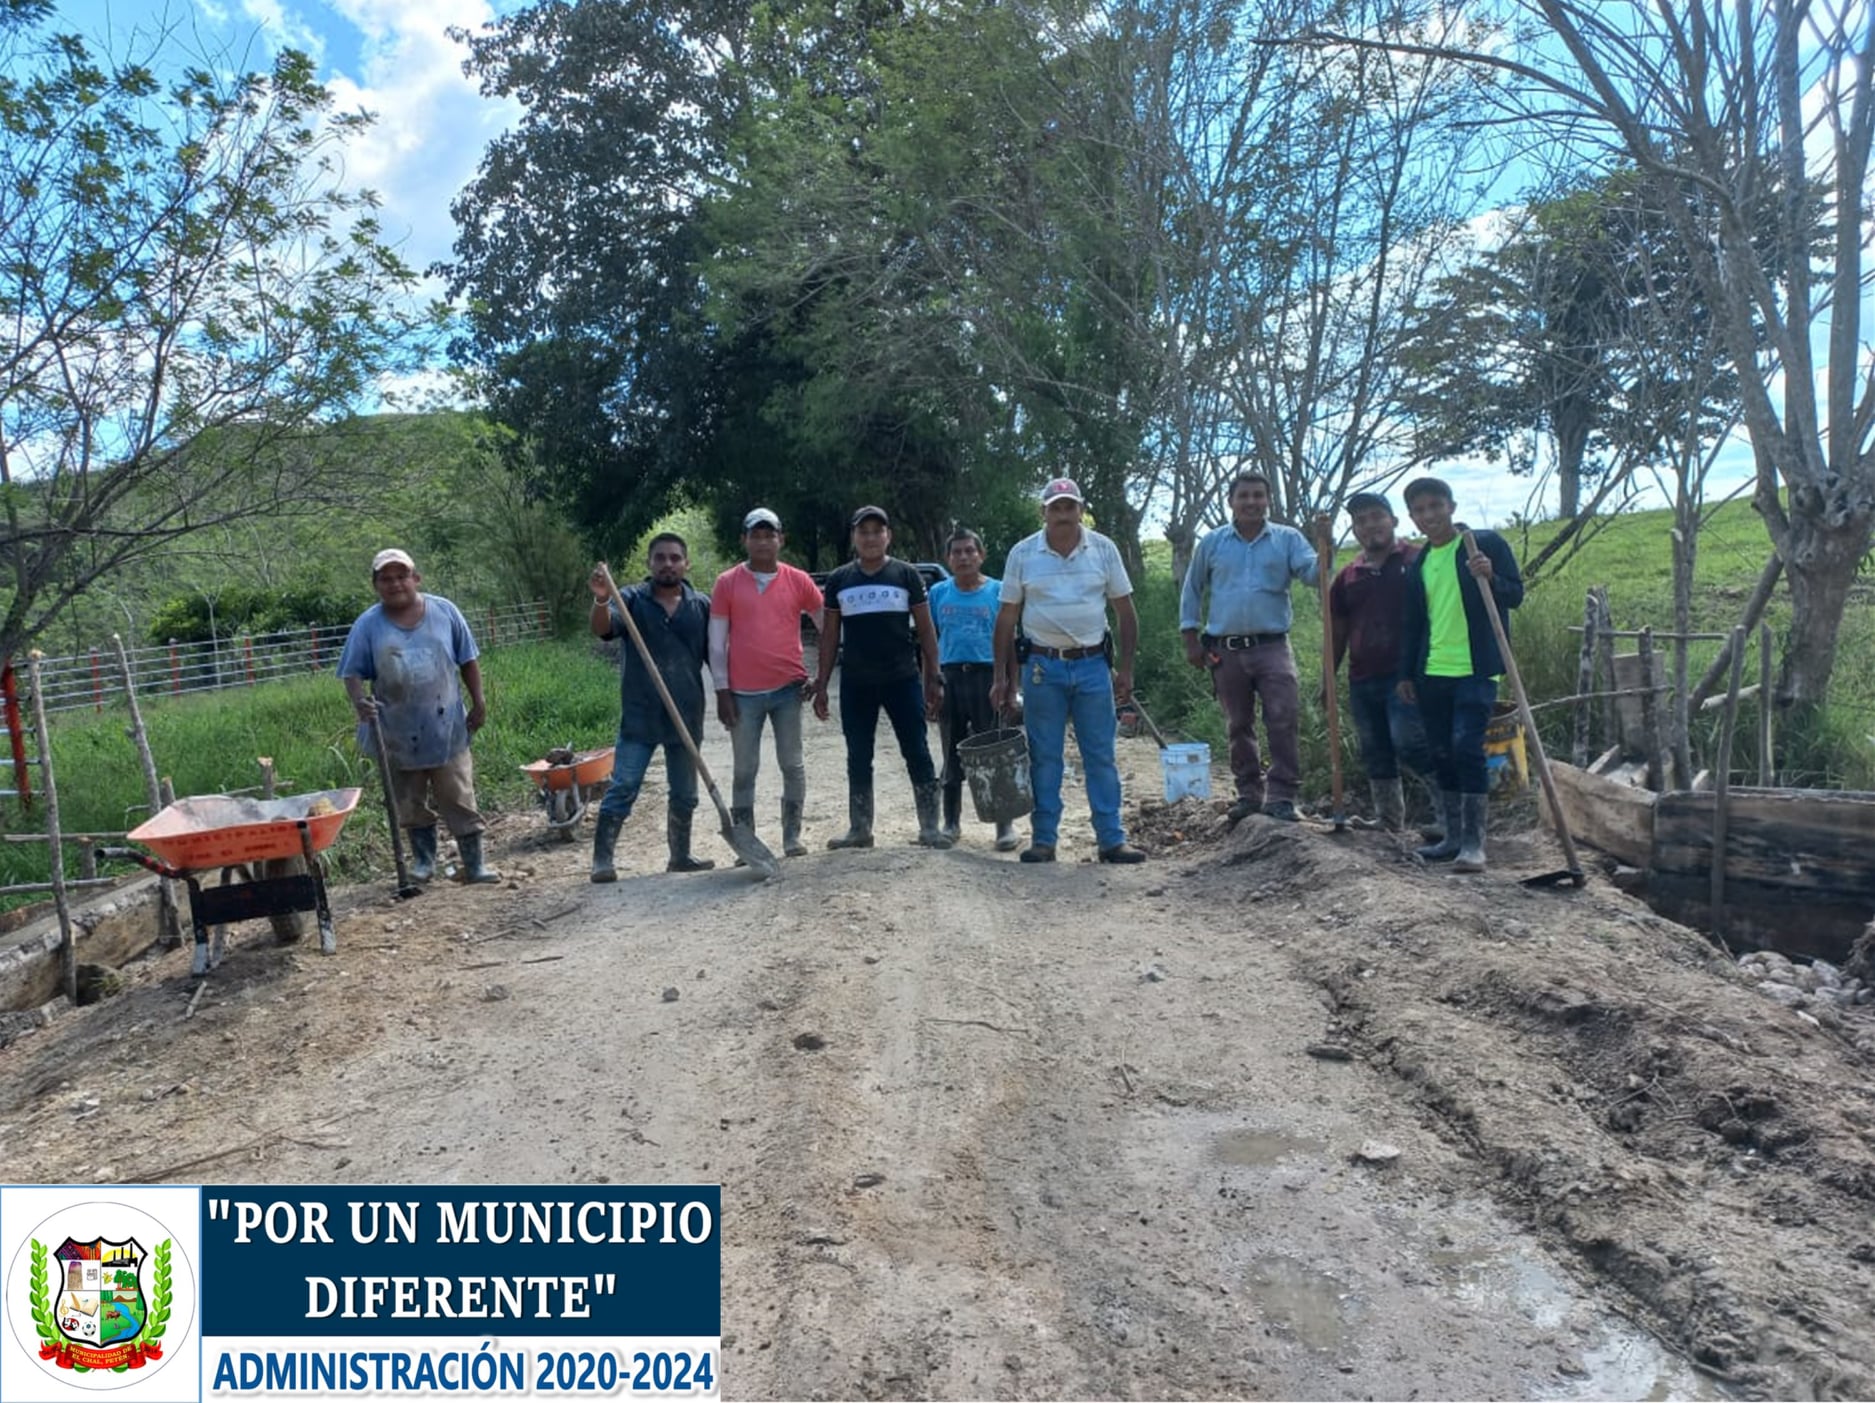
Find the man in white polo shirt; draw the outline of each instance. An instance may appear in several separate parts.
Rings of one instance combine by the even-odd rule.
[[[1007,556],[994,638],[995,678],[991,703],[1006,710],[1017,695],[1019,670],[1029,748],[1034,805],[1030,846],[1019,855],[1026,864],[1054,862],[1059,831],[1066,726],[1072,718],[1083,766],[1100,862],[1141,863],[1146,855],[1128,843],[1120,815],[1122,794],[1116,759],[1116,703],[1130,700],[1138,627],[1131,586],[1115,543],[1082,524],[1083,496],[1075,481],[1063,478],[1048,482],[1041,496],[1045,529],[1019,541]],[[1107,644],[1109,604],[1117,623],[1117,665],[1110,666]],[[1018,621],[1026,658],[1018,658]]]

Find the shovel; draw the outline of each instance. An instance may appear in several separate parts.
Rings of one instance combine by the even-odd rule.
[[[667,712],[694,764],[718,813],[723,838],[753,873],[770,878],[779,876],[780,868],[777,859],[750,828],[737,826],[688,728],[667,687],[646,643],[612,577],[608,567],[602,564],[599,568],[609,595],[616,604],[631,639]]]
[[[1327,722],[1333,810],[1330,831],[1336,834],[1346,833],[1349,828],[1345,805],[1344,782],[1342,770],[1338,694],[1335,682],[1335,663],[1330,596],[1334,558],[1333,528],[1331,519],[1325,519],[1322,532],[1318,578],[1321,617],[1323,696]]]
[[[1142,723],[1156,742],[1160,749],[1165,750],[1169,744],[1160,729],[1153,721],[1135,694],[1131,699],[1130,704],[1140,718]]]
[[[1565,819],[1552,774],[1501,615],[1488,582],[1481,582],[1480,592],[1518,704],[1518,712],[1567,863],[1566,868],[1522,879],[1522,885],[1535,888],[1551,887],[1567,883],[1579,888],[1586,885],[1586,876]],[[1474,536],[1469,530],[1462,534],[1467,563],[1478,552]]]
[[[395,867],[398,883],[395,895],[399,899],[406,899],[422,894],[423,888],[411,879],[404,854],[389,761],[382,737],[379,721],[374,707],[370,723],[372,740],[376,756],[379,775],[386,802]]]

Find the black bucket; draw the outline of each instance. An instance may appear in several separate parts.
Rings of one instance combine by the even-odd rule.
[[[958,756],[970,788],[972,800],[979,822],[1010,823],[1029,814],[1034,808],[1025,730],[1017,728],[1001,728],[973,735],[958,743]]]

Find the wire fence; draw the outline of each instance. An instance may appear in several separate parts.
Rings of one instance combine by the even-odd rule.
[[[125,650],[138,695],[144,697],[175,696],[250,686],[334,669],[351,625],[345,623],[255,635],[240,635],[199,642],[175,642]],[[89,709],[101,711],[124,695],[124,680],[113,648],[107,645],[84,653],[42,658],[39,669],[47,713]],[[544,600],[464,612],[481,649],[553,637],[551,610]]]

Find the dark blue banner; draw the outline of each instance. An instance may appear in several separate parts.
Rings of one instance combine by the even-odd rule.
[[[205,1335],[325,1337],[467,1335],[602,1337],[720,1335],[720,1188],[716,1186],[475,1186],[421,1187],[389,1185],[208,1187],[203,1189],[202,1330]]]

